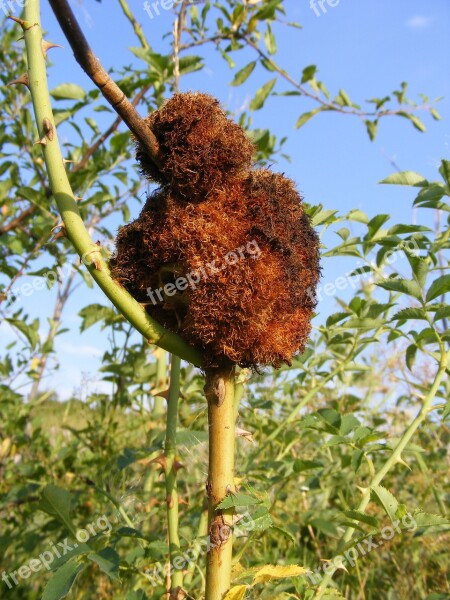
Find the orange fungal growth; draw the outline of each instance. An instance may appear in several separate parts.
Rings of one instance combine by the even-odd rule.
[[[255,148],[242,129],[227,117],[216,98],[198,93],[180,93],[175,95],[158,110],[153,112],[146,118],[146,122],[158,141],[160,149],[161,163],[159,168],[150,160],[141,147],[137,144],[137,158],[143,175],[150,180],[162,184],[168,184],[179,197],[191,202],[205,199],[216,190],[242,178],[251,166]]]
[[[205,94],[178,94],[146,120],[160,143],[162,158],[161,172],[138,151],[138,158],[144,176],[163,185],[148,197],[139,217],[119,230],[115,251],[110,264],[113,276],[145,307],[149,314],[166,327],[181,334],[187,341],[203,350],[205,357],[205,367],[215,367],[225,360],[256,369],[266,365],[289,364],[296,353],[304,351],[310,331],[310,323],[316,303],[315,291],[320,275],[318,238],[303,207],[301,197],[290,179],[266,169],[251,169],[253,148],[244,131],[225,116],[216,100]]]

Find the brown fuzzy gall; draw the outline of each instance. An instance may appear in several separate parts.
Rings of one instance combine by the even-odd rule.
[[[180,198],[191,202],[204,200],[216,191],[244,178],[251,166],[255,148],[242,129],[227,117],[217,100],[209,95],[198,93],[180,93],[175,95],[160,108],[146,118],[146,122],[158,141],[160,148],[160,167],[156,166],[141,147],[137,144],[137,159],[143,175],[150,180],[170,187]]]
[[[145,304],[148,312],[166,327],[181,334],[185,339],[205,352],[205,366],[216,366],[225,358],[243,366],[255,368],[266,365],[278,367],[283,363],[289,364],[295,354],[304,350],[310,330],[310,322],[315,305],[315,290],[320,274],[317,237],[302,206],[300,197],[292,181],[268,170],[256,170],[248,173],[244,181],[234,181],[223,190],[217,190],[203,202],[187,203],[166,187],[149,197],[140,217],[119,231],[116,252],[111,261],[112,274],[141,302]],[[231,252],[237,259],[230,262]]]
[[[115,254],[111,260],[112,275],[145,307],[149,314],[166,327],[181,334],[186,340],[204,351],[206,368],[216,366],[226,359],[256,369],[260,366],[289,364],[295,354],[303,351],[310,332],[310,323],[316,302],[315,291],[320,274],[318,240],[293,182],[282,175],[265,169],[251,170],[253,147],[243,130],[226,117],[217,100],[207,95],[189,93],[176,95],[146,120],[160,144],[161,162],[158,169],[138,145],[138,159],[143,174],[149,179],[161,183],[162,187],[149,197],[138,219],[119,230]]]

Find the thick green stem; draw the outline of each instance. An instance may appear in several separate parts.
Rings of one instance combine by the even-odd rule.
[[[388,459],[380,469],[373,477],[370,484],[364,492],[361,500],[356,510],[364,513],[370,501],[372,489],[381,483],[384,478],[398,461],[413,436],[427,417],[432,405],[434,399],[444,378],[448,364],[450,360],[450,351],[446,352],[444,344],[441,342],[440,346],[441,356],[438,369],[435,376],[433,383],[427,395],[423,401],[422,407],[416,417],[405,431]],[[336,569],[327,569],[326,574],[322,580],[315,596],[318,599],[322,598],[331,580]],[[348,527],[339,543],[338,554],[342,549],[351,539],[355,530],[353,527]]]
[[[171,566],[171,581],[170,598],[178,598],[183,585],[182,563],[184,559],[181,554],[179,534],[179,507],[177,487],[177,471],[179,466],[176,459],[176,439],[178,412],[178,404],[180,389],[180,359],[176,356],[172,356],[168,402],[165,447],[165,476],[167,511],[170,562]]]
[[[177,335],[168,331],[150,317],[143,308],[126,290],[113,280],[103,259],[101,248],[92,241],[83,223],[67,177],[52,111],[48,87],[44,54],[42,48],[42,32],[40,24],[40,8],[39,0],[28,0],[25,9],[25,20],[22,24],[27,52],[29,81],[35,115],[51,188],[64,224],[66,234],[96,282],[119,311],[150,343],[157,345],[197,365],[201,364],[202,358],[199,352],[189,346]]]
[[[220,368],[207,371],[206,376],[205,394],[208,402],[209,442],[209,464],[207,488],[209,511],[209,529],[210,547],[207,557],[206,590],[205,600],[221,600],[230,587],[232,562],[232,532],[234,509],[225,510],[216,508],[228,494],[235,493],[234,476],[235,428],[235,372],[234,365],[227,365]]]

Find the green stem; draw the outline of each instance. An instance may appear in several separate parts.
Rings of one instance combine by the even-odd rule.
[[[422,407],[415,418],[403,434],[401,438],[388,459],[372,479],[368,488],[364,491],[363,496],[356,510],[364,513],[370,501],[372,489],[380,484],[384,478],[401,457],[402,453],[405,449],[414,435],[428,415],[432,407],[432,403],[437,393],[445,375],[450,358],[450,350],[446,352],[444,343],[441,340],[440,345],[441,355],[438,368],[432,385],[427,395],[423,401]],[[328,569],[317,591],[315,596],[318,600],[322,598],[331,580],[336,569],[332,570]],[[338,553],[351,539],[355,530],[355,527],[348,527],[339,543]]]
[[[157,351],[157,363],[156,386],[158,392],[166,391],[167,385],[167,352],[160,348]],[[164,413],[163,397],[161,396],[155,395],[154,402],[153,413],[156,418],[161,417]]]
[[[176,334],[168,331],[150,317],[143,308],[126,290],[113,280],[105,263],[100,248],[93,242],[86,229],[80,215],[67,175],[59,143],[49,95],[45,60],[42,48],[42,32],[40,22],[40,7],[39,0],[29,0],[25,7],[25,22],[23,26],[28,62],[28,73],[33,105],[40,139],[43,144],[43,152],[51,188],[64,224],[66,234],[94,279],[106,295],[119,311],[145,338],[148,342],[159,346],[198,366],[203,362],[199,352],[190,346]]]
[[[178,412],[178,404],[180,389],[180,358],[172,355],[171,363],[170,382],[168,402],[165,447],[165,476],[167,511],[170,562],[171,566],[171,581],[170,598],[178,598],[183,586],[182,558],[179,535],[179,505],[177,487],[177,473],[178,465],[176,459],[176,439]],[[179,561],[180,565],[176,566]]]
[[[235,429],[235,372],[234,365],[227,365],[220,368],[208,370],[206,374],[205,394],[208,402],[209,444],[209,465],[207,489],[209,512],[209,527],[210,549],[207,555],[206,588],[205,600],[221,600],[230,587],[232,562],[232,532],[234,509],[225,510],[216,508],[226,496],[235,492],[234,477]]]

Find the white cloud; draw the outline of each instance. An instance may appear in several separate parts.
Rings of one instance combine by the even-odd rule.
[[[406,22],[406,26],[412,30],[416,30],[428,28],[434,20],[430,17],[422,15],[415,15]]]

